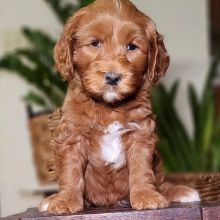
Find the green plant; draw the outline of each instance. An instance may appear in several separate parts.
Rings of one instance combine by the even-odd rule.
[[[215,75],[218,62],[214,61],[209,72],[208,76],[201,98],[199,98],[192,84],[189,85],[188,90],[188,96],[193,120],[194,130],[193,136],[189,135],[175,108],[174,104],[179,85],[179,81],[175,82],[170,89],[166,89],[163,85],[159,84],[157,88],[153,90],[152,94],[153,102],[153,108],[157,116],[158,133],[160,138],[159,147],[165,162],[166,169],[170,171],[220,171],[220,120],[216,115],[215,102],[213,92],[212,82]]]
[[[57,73],[54,67],[53,50],[56,40],[48,34],[41,30],[35,30],[29,27],[22,28],[22,33],[28,42],[30,46],[26,48],[18,49],[3,56],[0,60],[0,69],[7,69],[11,73],[17,74],[33,86],[33,89],[26,94],[24,98],[25,101],[30,104],[34,104],[42,107],[47,110],[52,110],[61,105],[63,101],[66,90],[66,85],[61,79]],[[56,16],[63,25],[68,18],[76,11],[80,8],[86,6],[94,0],[79,0],[77,4],[71,3],[66,3],[62,0],[44,0],[53,10]]]

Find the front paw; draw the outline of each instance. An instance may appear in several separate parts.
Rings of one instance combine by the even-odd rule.
[[[40,212],[44,212],[46,211],[51,214],[66,214],[75,213],[83,210],[83,200],[82,198],[70,197],[70,195],[55,194],[47,198],[40,204],[38,208]]]
[[[168,207],[169,204],[165,197],[161,194],[155,191],[147,191],[148,190],[144,191],[136,192],[131,193],[130,198],[131,205],[133,209],[141,210],[144,209],[152,209],[163,208]]]

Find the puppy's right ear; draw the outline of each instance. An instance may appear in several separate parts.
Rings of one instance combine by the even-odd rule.
[[[56,44],[54,50],[54,58],[58,72],[60,73],[63,79],[68,81],[72,79],[74,76],[73,61],[74,47],[74,41],[75,41],[74,37],[77,31],[78,26],[80,21],[85,12],[86,11],[81,9],[80,11],[70,18],[69,19],[64,27],[63,33],[62,34],[59,40]]]
[[[161,77],[164,76],[167,69],[169,65],[170,59],[170,57],[166,49],[163,41],[163,37],[157,32],[156,27],[153,21],[148,17],[146,17],[147,19],[147,26],[146,30],[149,40],[148,59],[148,77],[152,85],[156,84]]]

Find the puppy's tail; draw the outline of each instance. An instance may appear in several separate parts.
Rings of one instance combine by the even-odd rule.
[[[190,187],[182,185],[176,185],[168,182],[164,182],[159,188],[160,193],[166,197],[169,202],[178,202],[185,203],[192,202],[196,202],[200,201],[200,197],[198,191]]]
[[[154,172],[156,175],[156,184],[158,189],[165,198],[170,202],[182,202],[180,203],[193,202],[200,201],[200,197],[198,191],[190,187],[182,185],[176,185],[165,180],[165,177],[163,167],[163,162],[161,157],[158,151],[156,151],[154,157],[153,163],[154,167]]]

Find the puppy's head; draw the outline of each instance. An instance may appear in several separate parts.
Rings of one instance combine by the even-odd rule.
[[[135,6],[127,0],[96,0],[94,3],[80,10],[72,17],[69,20],[65,26],[63,33],[55,48],[54,56],[57,68],[65,80],[77,79],[84,90],[91,97],[102,100],[108,103],[113,103],[122,101],[130,96],[134,95],[144,84],[146,80],[152,85],[157,82],[160,77],[164,75],[169,63],[169,57],[163,43],[163,38],[158,33],[152,20],[141,12],[137,10]]]

